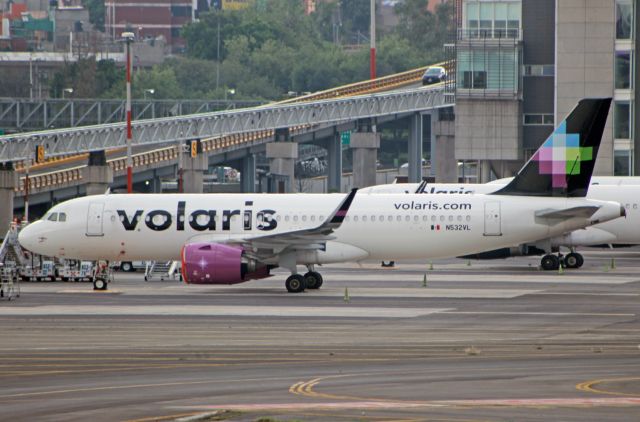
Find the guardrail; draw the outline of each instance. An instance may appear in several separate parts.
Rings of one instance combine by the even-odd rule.
[[[351,84],[278,102],[271,105],[291,104],[364,94],[388,90],[415,83],[420,81],[423,73],[429,66],[425,66],[420,68],[392,75]],[[86,165],[81,165],[73,168],[57,170],[51,172],[29,176],[30,193],[40,190],[53,189],[58,186],[82,181],[81,169]],[[273,130],[266,130],[257,132],[226,135],[202,140],[203,151],[209,153],[222,149],[244,144],[273,136]],[[137,154],[132,157],[134,167],[147,164],[172,161],[178,159],[178,152],[176,146],[169,146]],[[80,154],[72,156],[57,157],[42,164],[31,166],[32,171],[38,171],[62,163],[69,164],[86,160],[87,154]],[[126,157],[118,157],[107,161],[115,173],[122,172],[126,169]],[[15,190],[17,194],[24,194],[25,182],[25,177],[21,177],[19,185]],[[122,148],[106,151],[110,154],[121,152]],[[430,66],[446,66],[444,62]],[[21,166],[16,166],[20,172],[25,171]],[[303,126],[298,126],[293,130],[301,130]]]

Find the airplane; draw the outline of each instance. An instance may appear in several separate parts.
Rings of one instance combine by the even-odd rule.
[[[585,199],[612,98],[582,100],[557,130],[565,135],[550,138],[510,183],[491,195],[443,195],[405,194],[357,195],[357,188],[346,194],[109,194],[76,198],[54,206],[39,220],[22,229],[18,239],[23,247],[38,254],[86,260],[181,260],[183,281],[195,284],[232,284],[268,277],[272,268],[281,267],[291,272],[284,285],[292,293],[319,288],[323,282],[322,275],[314,269],[316,265],[372,259],[433,259],[460,256],[556,236],[625,215],[619,203]],[[562,166],[551,168],[539,158],[550,150],[563,157]],[[106,283],[98,281],[93,288],[106,289]],[[297,270],[298,265],[308,267],[302,276]]]
[[[625,208],[626,217],[601,223],[554,237],[509,247],[462,256],[466,258],[482,260],[499,259],[520,256],[531,256],[542,255],[540,267],[545,270],[557,270],[560,265],[571,269],[583,267],[584,257],[576,251],[576,247],[607,245],[622,247],[640,244],[640,178],[634,183],[633,177],[592,177],[587,198],[591,199],[618,202]],[[490,194],[505,186],[512,178],[506,178],[484,184],[422,183],[403,183],[379,185],[363,189],[360,194],[420,193],[433,195],[452,194]],[[559,253],[560,247],[567,247],[571,252],[561,257]],[[559,252],[557,257],[551,254],[552,250]]]

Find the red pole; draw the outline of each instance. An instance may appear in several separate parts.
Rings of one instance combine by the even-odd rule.
[[[132,133],[131,120],[132,116],[131,95],[131,43],[134,37],[133,33],[128,32],[121,35],[125,38],[126,46],[126,109],[127,131],[127,136],[126,140],[127,152],[126,162],[127,168],[127,193],[133,193],[132,164]]]
[[[376,79],[376,37],[375,6],[376,2],[375,0],[371,0],[370,5],[370,79]]]

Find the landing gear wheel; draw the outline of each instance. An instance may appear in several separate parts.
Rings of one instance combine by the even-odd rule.
[[[580,268],[584,263],[584,259],[582,255],[581,254],[572,252],[565,256],[564,260],[566,268]]]
[[[293,274],[286,279],[285,285],[289,293],[299,293],[304,291],[306,287],[305,278],[298,274]]]
[[[132,272],[134,271],[133,264],[130,262],[122,262],[120,266],[120,269],[125,272]]]
[[[94,290],[99,291],[103,291],[107,290],[107,281],[101,278],[95,278],[93,282],[93,286]]]
[[[544,256],[541,260],[541,268],[546,271],[558,270],[560,265],[560,260],[557,256],[549,254]]]
[[[323,279],[320,273],[313,271],[309,271],[311,272],[307,272],[304,276],[304,279],[306,286],[307,289],[318,289],[322,286],[323,282]]]

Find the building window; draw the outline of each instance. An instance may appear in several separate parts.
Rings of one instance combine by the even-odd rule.
[[[629,150],[614,150],[614,176],[627,176],[631,175],[631,155]]]
[[[555,75],[555,65],[524,65],[524,76],[549,76],[551,77]]]
[[[461,89],[477,89],[508,90],[515,91],[518,87],[518,51],[515,49],[496,49],[486,50],[459,51],[458,55],[458,81],[462,83]]]
[[[616,0],[616,39],[631,39],[633,35],[634,20],[633,15],[634,17],[633,5],[632,0]]]
[[[192,11],[190,6],[186,6],[172,5],[171,8],[171,13],[172,17],[191,17],[191,15]]]
[[[465,3],[465,37],[474,38],[520,38],[521,11],[521,1],[502,1],[470,0]]]
[[[554,125],[554,118],[553,114],[523,114],[524,120],[524,125]]]
[[[632,109],[630,101],[615,101],[614,110],[614,139],[630,139],[632,131],[631,129],[632,117]]]
[[[633,82],[632,63],[632,53],[629,51],[616,51],[615,64],[615,89],[632,89]]]

